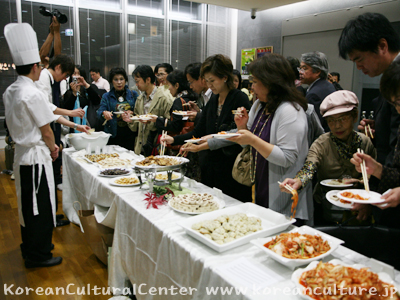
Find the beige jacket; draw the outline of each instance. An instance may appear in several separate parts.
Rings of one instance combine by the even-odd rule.
[[[148,113],[163,117],[169,119],[170,117],[170,110],[172,106],[173,102],[170,98],[165,95],[165,91],[161,88],[157,88],[157,90],[151,102],[150,108]],[[128,123],[129,128],[133,131],[138,131],[138,135],[136,139],[135,146],[135,153],[139,155],[141,152],[143,142],[145,144],[150,133],[150,131],[155,131],[157,130],[155,125],[156,123],[143,124],[139,122]],[[134,114],[139,115],[144,115],[144,101],[145,97],[143,92],[137,99],[135,105]]]

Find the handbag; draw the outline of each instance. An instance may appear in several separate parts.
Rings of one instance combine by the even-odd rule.
[[[232,177],[238,182],[244,185],[248,186],[252,186],[254,183],[254,177],[252,181],[251,177],[251,173],[254,167],[254,163],[252,158],[251,155],[252,147],[250,146],[246,146],[237,156],[233,166],[232,173]]]
[[[252,186],[255,181],[255,169],[257,158],[257,151],[253,161],[252,152],[252,146],[246,146],[238,155],[235,160],[232,170],[232,177],[238,182],[244,185],[248,186]],[[258,135],[260,137],[261,134],[271,115],[271,113],[266,120]],[[263,115],[261,114],[256,126],[254,128],[253,135]]]

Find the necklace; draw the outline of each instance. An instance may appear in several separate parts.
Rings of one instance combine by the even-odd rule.
[[[257,165],[258,151],[256,150],[254,162],[254,169],[252,173],[250,169],[250,178],[252,183],[255,182],[256,166]],[[268,114],[268,116],[260,131],[258,135],[258,137],[260,137],[262,132],[263,132],[265,126],[268,122],[270,117],[271,117],[271,114]],[[263,113],[262,113],[259,118],[255,127],[254,126],[253,134],[254,134],[256,130],[263,115]],[[252,152],[252,146],[250,146],[250,161],[253,161]],[[250,165],[253,166],[253,164]]]

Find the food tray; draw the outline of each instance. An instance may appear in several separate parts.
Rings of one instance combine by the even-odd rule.
[[[188,219],[178,222],[178,224],[185,229],[186,233],[209,247],[218,252],[223,252],[228,250],[248,243],[254,239],[271,235],[284,230],[297,220],[293,219],[289,220],[286,216],[271,210],[252,203],[246,203],[210,212],[192,217]],[[215,219],[222,215],[231,215],[244,212],[248,216],[259,217],[262,221],[262,230],[252,233],[228,243],[220,245],[209,239],[191,228],[193,224],[203,221]]]
[[[288,231],[291,233],[297,232],[301,234],[318,235],[322,237],[322,239],[328,241],[331,249],[325,253],[315,257],[307,259],[292,259],[284,257],[279,255],[273,251],[265,247],[264,245],[274,239],[276,236],[254,240],[250,242],[255,245],[262,250],[269,256],[278,262],[282,264],[291,269],[293,269],[299,266],[305,265],[311,262],[316,260],[320,260],[325,257],[329,255],[334,251],[335,251],[340,244],[345,243],[343,241],[320,231],[312,228],[308,226],[304,226]]]

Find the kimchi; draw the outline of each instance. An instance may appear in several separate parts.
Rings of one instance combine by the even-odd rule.
[[[315,257],[327,252],[331,249],[331,248],[328,242],[317,235],[301,234],[297,232],[295,233],[283,233],[277,236],[273,240],[263,245],[267,248],[284,257],[292,259],[307,259]]]

